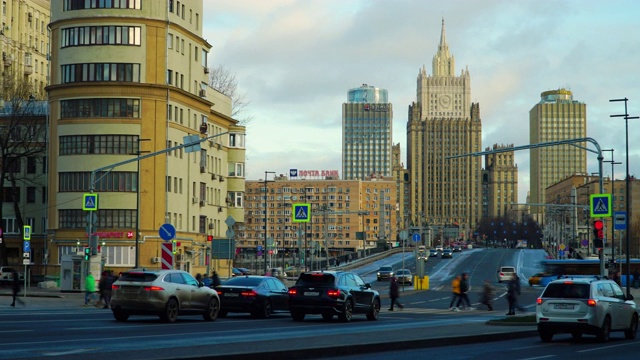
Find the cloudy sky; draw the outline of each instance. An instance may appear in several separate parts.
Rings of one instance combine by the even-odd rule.
[[[625,171],[625,120],[609,116],[624,113],[624,103],[609,103],[610,99],[627,97],[630,117],[640,114],[640,0],[574,0],[552,1],[524,0],[299,0],[204,0],[204,36],[213,47],[209,59],[210,65],[223,65],[237,76],[239,90],[251,101],[244,115],[253,117],[247,128],[247,180],[263,179],[265,170],[288,175],[288,169],[314,170],[341,170],[341,104],[346,102],[348,90],[366,84],[387,89],[394,108],[393,142],[400,143],[405,158],[407,107],[415,99],[418,70],[424,65],[431,75],[431,61],[437,50],[443,16],[450,50],[455,57],[456,73],[468,66],[471,77],[472,102],[479,102],[483,127],[483,148],[497,144],[529,145],[528,118],[530,109],[539,101],[541,92],[563,87],[572,90],[575,99],[587,104],[588,136],[594,138],[603,149],[614,149],[614,160],[624,163],[615,168],[615,178],[623,179]],[[640,120],[628,120],[630,174],[640,176]],[[529,186],[529,151],[515,153],[519,172],[519,201],[524,202]],[[588,154],[588,172],[597,172],[596,155]],[[605,177],[611,174],[611,165],[604,163]],[[606,161],[611,159],[611,152],[604,154]]]

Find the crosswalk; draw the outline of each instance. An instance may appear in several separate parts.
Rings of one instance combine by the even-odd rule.
[[[485,314],[489,316],[495,316],[496,312],[494,311],[488,311],[485,309],[479,309],[465,310],[461,309],[458,311],[453,311],[448,309],[438,308],[425,308],[407,307],[405,306],[402,310],[395,308],[393,312],[386,310],[382,310],[381,313],[388,313],[392,314],[399,313],[422,314],[443,314],[461,316],[472,314],[477,315]]]

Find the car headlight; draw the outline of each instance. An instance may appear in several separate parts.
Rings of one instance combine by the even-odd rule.
[[[378,277],[380,274],[380,272],[377,272]]]

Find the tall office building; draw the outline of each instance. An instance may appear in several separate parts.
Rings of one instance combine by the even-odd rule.
[[[342,178],[346,180],[355,180],[373,176],[391,176],[392,168],[392,104],[389,103],[387,90],[364,84],[358,88],[350,89],[348,93],[348,102],[342,104]]]
[[[56,1],[52,3],[52,75],[49,89],[50,117],[49,228],[55,233],[50,254],[50,264],[64,268],[66,258],[88,243],[88,230],[99,237],[101,256],[104,266],[117,271],[137,266],[151,269],[164,267],[159,229],[170,223],[175,229],[174,268],[203,273],[218,265],[210,262],[212,247],[227,238],[228,218],[243,223],[245,131],[231,116],[231,99],[209,87],[207,57],[211,46],[202,36],[204,11],[202,0],[161,2],[138,0],[124,1]],[[83,201],[83,193],[98,193],[99,202]],[[186,136],[204,140],[196,147],[180,147],[195,140]],[[216,256],[217,261],[229,260],[220,267],[227,267],[233,255]],[[93,256],[90,262],[92,271],[97,260]],[[74,277],[77,258],[72,258]],[[85,267],[86,262],[79,261],[78,268]],[[137,159],[138,154],[152,157]],[[95,211],[83,211],[84,206]]]
[[[530,143],[534,144],[587,137],[587,111],[586,104],[573,99],[572,91],[564,89],[541,92],[541,99],[530,111]],[[551,185],[563,180],[574,174],[587,174],[587,160],[586,143],[576,143],[576,144],[549,146],[530,150],[530,158],[531,204],[546,204],[545,189]],[[531,206],[531,214],[543,214],[545,210],[543,206]],[[543,217],[535,215],[536,220],[541,221]]]
[[[443,19],[439,46],[432,63],[432,75],[428,75],[424,66],[419,72],[417,79],[417,101],[409,106],[407,130],[408,167],[411,180],[411,215],[413,225],[445,226],[449,224],[457,224],[466,236],[474,228],[481,215],[481,157],[464,157],[452,159],[446,157],[481,151],[481,124],[479,104],[471,102],[471,82],[468,69],[463,70],[459,76],[454,75],[455,62],[446,41],[445,26]]]
[[[0,36],[0,46],[2,50],[2,75],[0,79],[0,100],[11,100],[15,95],[20,96],[26,93],[40,100],[46,98],[45,88],[48,84],[49,66],[48,62],[49,40],[49,31],[47,27],[50,21],[50,0],[4,0],[2,4]]]
[[[520,208],[516,205],[518,201],[518,169],[514,162],[514,151],[505,151],[503,152],[497,152],[485,155],[485,167],[483,171],[482,183],[483,193],[483,217],[491,218],[513,216],[513,212]],[[488,147],[484,151],[497,150],[515,146],[512,144],[506,146],[494,144],[492,148]]]

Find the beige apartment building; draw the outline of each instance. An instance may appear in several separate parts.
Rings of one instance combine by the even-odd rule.
[[[530,110],[530,144],[550,142],[572,139],[585,138],[587,134],[587,108],[585,103],[574,100],[572,92],[566,89],[559,89],[542,92],[540,101]],[[561,181],[574,174],[587,174],[587,143],[576,143],[574,144],[549,146],[530,150],[530,195],[532,204],[547,204],[545,189],[549,186]],[[538,221],[542,222],[545,206],[531,206],[531,212]]]
[[[157,2],[133,0],[125,2],[97,2],[57,1],[52,4],[51,33],[52,45],[51,84],[48,88],[51,111],[50,119],[49,208],[48,221],[50,232],[49,272],[56,275],[64,255],[74,255],[88,243],[88,230],[99,237],[100,254],[91,259],[92,272],[96,262],[117,272],[137,266],[152,269],[162,267],[162,243],[159,230],[166,223],[176,228],[173,267],[196,273],[229,267],[232,254],[213,254],[217,261],[211,263],[212,251],[226,241],[229,216],[239,226],[244,220],[244,203],[245,130],[231,115],[231,99],[208,86],[208,56],[211,46],[202,36],[204,10],[202,0]],[[99,197],[95,219],[83,210],[83,195],[93,190]],[[215,136],[196,147],[180,147],[193,141],[185,136],[194,136],[198,139]],[[101,168],[96,174],[94,182],[90,174]],[[88,229],[89,220],[96,224]]]
[[[513,216],[513,212],[521,208],[515,206],[518,202],[518,169],[514,159],[514,151],[504,151],[485,154],[485,166],[482,177],[483,205],[483,216],[488,218],[507,217]],[[493,147],[487,147],[484,151],[499,151],[506,148],[512,148],[514,144],[504,145],[493,144]]]
[[[443,226],[456,224],[465,237],[472,233],[481,215],[481,157],[447,158],[453,156],[471,153],[480,151],[482,126],[479,105],[471,102],[471,81],[468,69],[463,69],[459,75],[455,75],[455,61],[446,41],[445,28],[443,19],[439,46],[432,63],[432,74],[428,75],[424,66],[419,72],[417,79],[417,100],[409,106],[407,130],[407,165],[411,181],[410,198],[412,223],[416,225]]]
[[[2,83],[0,99],[5,100],[11,100],[18,86],[28,85],[32,96],[37,100],[44,100],[46,96],[45,88],[49,82],[49,32],[48,27],[50,20],[50,0],[2,0],[2,26],[0,30],[0,45],[2,49],[2,74],[0,81]]]
[[[245,226],[238,236],[236,245],[241,258],[264,256],[266,251],[275,249],[279,252],[294,253],[298,249],[320,249],[331,257],[363,252],[377,247],[395,243],[397,234],[396,221],[396,181],[389,177],[358,180],[340,180],[336,177],[297,178],[289,177],[281,174],[272,179],[246,180],[245,209]],[[309,222],[293,222],[292,204],[310,204],[311,217]],[[357,234],[364,232],[364,238]]]

